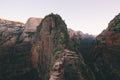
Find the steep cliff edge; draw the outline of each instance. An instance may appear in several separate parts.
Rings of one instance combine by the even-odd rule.
[[[70,44],[70,40],[68,32],[66,25],[60,16],[56,14],[51,14],[47,16],[42,20],[42,21],[40,25],[37,27],[37,31],[36,42],[33,46],[32,51],[31,59],[34,70],[38,71],[39,77],[42,80],[76,80],[95,80],[93,73],[92,73],[88,67],[84,62],[84,60],[79,52],[74,49],[77,47],[70,47],[69,42]]]
[[[103,31],[100,35],[97,36],[95,45],[94,50],[93,59],[95,71],[97,79],[98,80],[120,80],[120,62],[119,64],[120,60],[120,14],[119,14],[111,21],[110,22],[107,29]]]
[[[30,41],[29,42],[25,42],[24,39],[22,42],[21,37],[21,35],[24,33],[25,27],[23,23],[12,21],[1,19],[0,20],[0,80],[32,80],[36,78],[35,72],[32,71],[31,66],[30,57],[30,53],[32,45]]]

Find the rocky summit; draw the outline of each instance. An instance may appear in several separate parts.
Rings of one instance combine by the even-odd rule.
[[[106,29],[100,34],[96,37],[92,35],[86,34],[80,31],[75,31],[71,29],[68,29],[66,24],[60,15],[51,13],[43,18],[44,19],[38,18],[32,18],[34,17],[29,18],[27,22],[24,25],[24,23],[0,19],[0,80],[120,80],[120,54],[119,56],[120,50],[120,14],[119,14],[108,24],[108,28]]]
[[[66,24],[65,23],[59,15],[55,14],[51,14],[47,16],[42,20],[42,21],[40,25],[37,27],[37,31],[36,42],[33,46],[32,51],[32,62],[34,70],[38,71],[39,76],[41,80],[75,80],[73,79],[80,80],[89,80],[91,78],[93,80],[94,80],[94,74],[93,76],[92,72],[87,66],[84,61],[84,60],[81,55],[80,52],[75,51],[77,50],[74,50],[76,47],[71,51],[71,47],[69,47],[69,36]]]

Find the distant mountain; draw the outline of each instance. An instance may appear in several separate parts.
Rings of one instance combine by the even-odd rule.
[[[81,36],[82,39],[87,38],[95,39],[95,36],[87,33],[83,33],[82,31],[75,31],[69,28],[68,30],[70,37],[72,37],[76,35],[79,36]]]
[[[77,51],[81,52],[82,56],[84,57],[85,61],[89,61],[89,56],[91,55],[93,46],[95,40],[95,36],[94,35],[90,35],[86,33],[85,35],[83,32],[79,31],[75,31],[71,29],[68,29],[69,34],[70,38],[70,42],[75,44],[70,46],[72,47],[75,46],[76,46]]]

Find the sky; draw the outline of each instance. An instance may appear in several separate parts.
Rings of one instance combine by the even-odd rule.
[[[51,13],[59,14],[65,22],[67,25],[67,27],[77,31],[82,31],[82,32],[91,34],[96,35],[100,34],[102,31],[108,27],[108,24],[112,18],[113,19],[119,12],[120,14],[120,0],[0,0],[0,18],[16,21],[20,21],[25,23],[28,19],[28,18],[32,17],[43,18],[45,18],[43,17]]]

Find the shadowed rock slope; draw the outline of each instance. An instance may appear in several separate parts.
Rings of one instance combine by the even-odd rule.
[[[110,22],[107,29],[103,31],[100,35],[97,36],[95,45],[94,49],[94,53],[92,59],[93,57],[93,62],[94,66],[93,68],[96,75],[97,80],[120,80],[120,14],[119,14],[111,21]]]
[[[69,45],[71,46],[69,47],[75,47],[74,51],[75,50],[81,52],[82,55],[86,63],[89,63],[90,58],[92,53],[93,45],[95,40],[95,36],[87,34],[82,33],[84,32],[79,31],[75,31],[71,29],[68,29],[70,41]]]
[[[31,80],[35,79],[35,72],[33,72],[31,68],[32,68],[31,66],[30,57],[30,53],[32,45],[30,41],[29,42],[25,42],[24,39],[22,42],[21,37],[21,36],[24,32],[25,28],[23,23],[17,22],[1,19],[0,20],[0,80]]]

